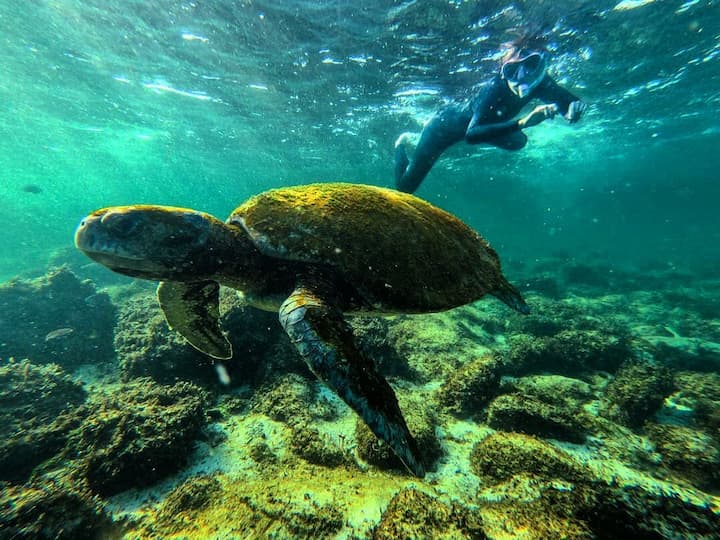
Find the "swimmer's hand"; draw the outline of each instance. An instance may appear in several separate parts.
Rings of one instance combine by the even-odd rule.
[[[518,121],[518,126],[522,129],[535,126],[547,119],[552,119],[558,111],[557,105],[553,104],[539,105],[525,117]]]
[[[571,124],[579,121],[582,115],[587,108],[587,104],[581,101],[572,101],[569,106],[567,112],[565,115],[566,120]]]

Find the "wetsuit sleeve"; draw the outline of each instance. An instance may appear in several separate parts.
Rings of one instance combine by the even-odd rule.
[[[465,136],[466,143],[475,144],[489,142],[503,137],[520,130],[518,120],[513,120],[497,123],[480,123],[481,114],[482,108],[478,108],[474,114],[468,126]]]
[[[465,141],[470,144],[488,143],[505,138],[520,130],[518,121],[512,119],[514,114],[504,117],[511,119],[497,122],[498,117],[495,113],[499,107],[508,107],[508,99],[512,99],[506,84],[496,75],[482,90],[471,105],[473,113],[465,131]],[[510,106],[510,112],[515,107]]]
[[[569,106],[573,101],[580,101],[580,98],[559,85],[550,77],[547,75],[541,84],[537,89],[536,96],[545,103],[553,103],[557,105],[561,114],[567,114]]]

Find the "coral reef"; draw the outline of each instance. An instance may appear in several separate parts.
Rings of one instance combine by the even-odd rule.
[[[393,540],[401,538],[434,539],[443,540],[468,539],[481,540],[486,538],[479,517],[459,504],[446,504],[434,497],[416,489],[407,489],[399,492],[391,500],[372,536],[373,540]]]
[[[193,449],[193,443],[199,437],[206,420],[204,409],[207,398],[199,387],[188,383],[178,383],[173,386],[160,386],[147,379],[140,379],[134,382],[122,385],[110,394],[96,396],[84,406],[85,420],[71,435],[66,450],[67,457],[75,460],[77,471],[95,493],[107,496],[135,487],[147,486],[180,469],[186,462]]]
[[[30,358],[34,363],[56,363],[70,372],[83,364],[108,362],[114,359],[113,339],[116,311],[107,294],[98,291],[90,281],[82,281],[66,268],[62,267],[51,271],[46,275],[32,280],[16,279],[0,285],[0,305],[2,312],[0,319],[0,357]]]
[[[57,365],[34,365],[28,359],[21,362],[10,361],[0,367],[0,480],[23,482],[28,479],[33,469],[62,450],[68,436],[68,431],[75,421],[73,410],[84,402],[86,393],[82,386],[73,380]]]
[[[526,318],[509,313],[499,302],[485,302],[427,316],[351,317],[358,346],[391,380],[406,419],[421,448],[428,473],[423,480],[408,475],[395,455],[333,394],[309,372],[278,324],[277,315],[248,308],[233,290],[221,289],[222,323],[234,345],[235,358],[227,364],[231,387],[221,387],[214,364],[168,328],[152,291],[129,285],[111,296],[121,309],[115,337],[125,385],[112,370],[96,372],[71,358],[66,369],[48,363],[50,356],[0,363],[0,536],[27,538],[111,538],[125,534],[129,538],[256,537],[373,538],[720,538],[720,375],[713,371],[720,330],[711,296],[720,288],[711,278],[698,289],[687,289],[684,279],[663,273],[642,277],[615,271],[612,276],[594,275],[576,262],[566,273],[549,263],[536,281],[527,280],[533,312]],[[62,269],[37,280],[11,282],[0,289],[0,298],[16,298],[24,290],[27,313],[43,310],[52,291],[79,291],[92,286]],[[592,284],[604,281],[628,293],[611,295]],[[48,344],[76,335],[59,325]],[[550,300],[568,290],[576,295]]]

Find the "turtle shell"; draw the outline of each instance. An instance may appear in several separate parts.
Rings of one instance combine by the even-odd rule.
[[[412,195],[388,189],[358,184],[325,183],[275,189],[255,196],[237,208],[228,219],[228,224],[243,227],[261,252],[267,256],[313,264],[328,268],[353,287],[375,308],[413,312],[441,310],[471,302],[490,292],[498,290],[504,281],[497,254],[480,235],[454,216]]]

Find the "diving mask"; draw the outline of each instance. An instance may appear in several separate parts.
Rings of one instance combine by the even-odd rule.
[[[524,55],[522,52],[517,57],[504,63],[501,68],[501,76],[507,81],[508,85],[513,92],[521,98],[527,95],[541,82],[545,75],[547,66],[547,59],[545,53],[533,52]]]

